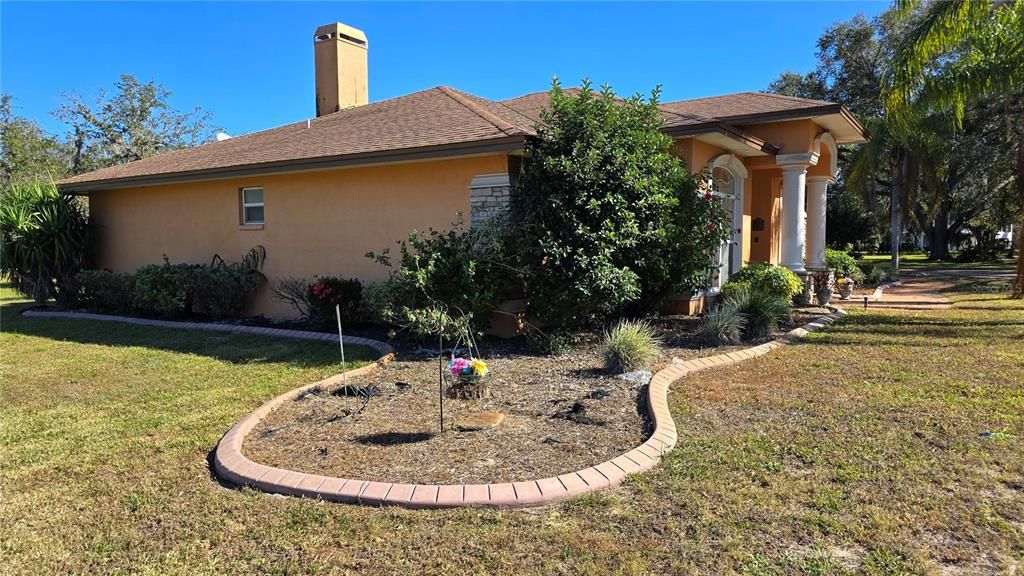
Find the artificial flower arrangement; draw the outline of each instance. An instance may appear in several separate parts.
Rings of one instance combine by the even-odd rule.
[[[841,298],[844,299],[848,298],[851,294],[856,282],[853,278],[847,277],[841,277],[836,279],[835,283],[840,293]]]
[[[481,378],[487,374],[489,370],[486,364],[483,360],[471,358],[452,358],[449,363],[449,369],[452,375],[458,377],[472,377]]]

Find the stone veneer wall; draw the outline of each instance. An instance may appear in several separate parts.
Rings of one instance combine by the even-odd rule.
[[[511,187],[508,174],[490,174],[475,176],[470,185],[470,227],[476,227],[493,218],[507,213],[511,206]]]

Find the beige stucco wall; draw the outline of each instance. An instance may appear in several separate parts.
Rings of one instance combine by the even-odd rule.
[[[455,221],[460,211],[468,223],[469,185],[474,175],[506,172],[508,164],[505,154],[478,157],[235,179],[100,191],[90,193],[90,210],[97,232],[96,265],[127,273],[145,264],[161,262],[164,254],[173,262],[207,263],[215,252],[227,260],[236,260],[254,245],[263,245],[268,253],[264,271],[271,281],[286,276],[338,275],[372,281],[384,279],[388,270],[364,257],[366,252],[392,247],[412,229],[445,228]],[[240,227],[239,189],[246,186],[263,186],[265,197],[265,224],[260,230]],[[292,316],[291,308],[271,300],[268,289],[262,289],[251,312],[277,316]]]

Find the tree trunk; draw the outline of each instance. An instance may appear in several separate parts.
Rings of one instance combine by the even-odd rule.
[[[1016,276],[1011,298],[1019,298],[1024,297],[1024,125],[1022,125],[1021,134],[1018,141],[1016,175],[1016,186],[1021,202],[1022,215],[1020,225],[1016,230],[1018,245]]]
[[[901,198],[905,182],[906,168],[906,153],[898,149],[895,154],[893,175],[891,185],[890,208],[890,242],[891,266],[892,271],[898,271],[901,233]]]
[[[939,209],[934,220],[932,232],[929,258],[933,260],[949,260],[949,239],[948,216],[948,211],[947,207],[943,205]]]

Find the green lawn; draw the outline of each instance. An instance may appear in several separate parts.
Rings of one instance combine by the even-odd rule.
[[[954,260],[943,261],[939,260],[929,260],[927,254],[921,253],[913,253],[900,256],[900,269],[915,270],[985,270],[1014,269],[1015,259],[1005,258],[995,261],[979,262],[961,262]],[[878,254],[874,255],[865,255],[859,260],[858,264],[879,264],[888,265],[890,261],[890,254]]]
[[[1024,554],[1024,304],[962,286],[952,310],[919,312],[854,311],[847,320],[803,343],[741,365],[695,376],[677,384],[670,401],[680,430],[679,445],[654,472],[631,479],[626,486],[556,506],[529,511],[410,511],[337,505],[228,489],[211,479],[207,460],[220,435],[238,418],[273,395],[335,370],[332,346],[68,320],[21,319],[10,296],[3,307],[0,352],[3,505],[0,509],[0,573],[284,574],[307,573],[398,574],[678,574],[733,573],[760,574],[936,574],[1021,573]]]

